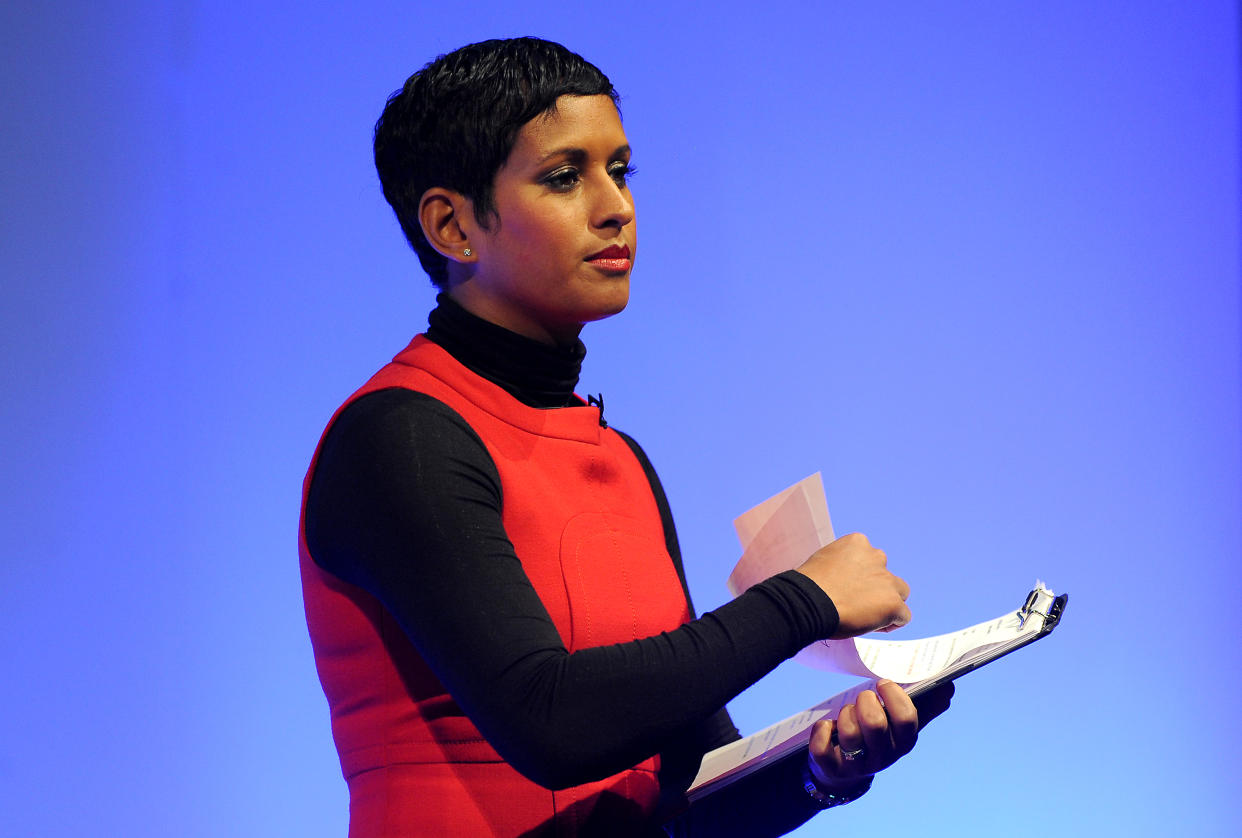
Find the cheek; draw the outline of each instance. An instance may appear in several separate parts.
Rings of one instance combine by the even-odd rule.
[[[504,258],[517,264],[509,266],[528,277],[535,271],[562,273],[587,254],[583,251],[586,223],[581,217],[579,202],[564,196],[547,196],[543,199],[516,201],[506,206],[498,207],[501,226],[498,232],[503,241]]]
[[[581,244],[580,233],[584,226],[578,222],[573,206],[567,202],[565,205],[544,207],[541,212],[531,214],[523,220],[523,226],[528,242],[549,252],[576,250]]]
[[[524,257],[542,261],[547,261],[561,251],[567,249],[566,237],[563,232],[563,228],[552,219],[544,218],[527,218],[520,224],[513,225],[508,232],[514,250]]]

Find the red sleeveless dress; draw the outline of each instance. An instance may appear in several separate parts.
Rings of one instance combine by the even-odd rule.
[[[443,687],[378,599],[320,569],[307,550],[304,512],[299,534],[301,572],[306,613],[319,676],[330,706],[333,735],[350,792],[350,838],[468,835],[574,835],[593,813],[625,834],[649,817],[658,798],[658,755],[600,781],[553,792],[532,782],[505,763]],[[503,494],[503,524],[525,571],[570,651],[633,640],[673,629],[690,619],[688,606],[666,546],[659,512],[642,467],[620,435],[600,425],[597,407],[542,409],[527,407],[498,386],[471,372],[436,344],[420,335],[341,407],[368,393],[397,386],[430,395],[458,412],[482,440],[499,473]],[[304,511],[318,449],[303,486]]]

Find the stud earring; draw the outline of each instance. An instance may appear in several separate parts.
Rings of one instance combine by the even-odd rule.
[[[463,257],[472,257],[472,250],[469,248],[465,248],[462,252]]]

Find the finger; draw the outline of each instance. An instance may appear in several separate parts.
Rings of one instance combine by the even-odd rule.
[[[828,783],[851,776],[851,770],[846,763],[844,767],[839,753],[836,723],[829,719],[823,719],[816,722],[813,726],[808,752],[810,757],[809,766],[813,774],[819,782]]]
[[[840,712],[836,721],[836,730],[841,762],[842,767],[851,768],[865,756],[865,742],[858,721],[855,704],[845,705]],[[854,753],[853,757],[847,756]]]
[[[897,591],[903,602],[908,599],[910,592],[909,586],[902,577],[894,576],[894,579],[896,583]]]
[[[911,750],[916,742],[919,728],[919,713],[914,703],[902,688],[892,681],[881,681],[877,687],[877,691],[884,704],[888,719],[890,736],[899,755],[903,755]]]
[[[812,727],[809,749],[812,757],[818,761],[823,762],[833,749],[834,735],[833,737],[834,723],[828,719],[820,719]]]
[[[917,697],[913,701],[918,713],[920,730],[947,709],[955,690],[953,682],[949,682]]]
[[[893,745],[889,732],[888,716],[876,693],[867,689],[859,695],[855,705],[857,718],[869,761],[877,763],[887,762],[892,757]]]
[[[894,613],[894,618],[891,624],[884,630],[891,631],[904,626],[908,624],[912,618],[912,614],[908,606],[903,602]]]

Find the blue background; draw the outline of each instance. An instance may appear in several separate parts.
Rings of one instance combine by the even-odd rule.
[[[862,802],[817,818],[800,835],[1037,835],[1051,819],[1068,835],[1237,834],[1242,717],[1237,713],[1242,486],[1239,260],[1239,12],[1235,2],[1085,2],[805,4],[368,3],[359,11],[297,2],[8,2],[0,12],[4,67],[0,231],[3,402],[0,406],[0,737],[0,832],[13,835],[344,836],[348,805],[304,626],[294,547],[301,478],[324,421],[347,394],[423,326],[434,296],[382,199],[370,162],[369,133],[388,93],[433,55],[481,38],[532,33],[563,41],[602,67],[619,87],[636,164],[641,244],[630,310],[583,333],[590,350],[580,392],[605,392],[609,419],[644,442],[672,498],[697,606],[717,606],[737,553],[731,517],[808,473],[822,469],[837,532],[866,531],[913,587],[911,637],[957,628],[1014,607],[1037,576],[1073,597],[1062,629],[1035,647],[962,681],[954,706]],[[732,703],[738,725],[750,732],[849,684],[789,663]]]

